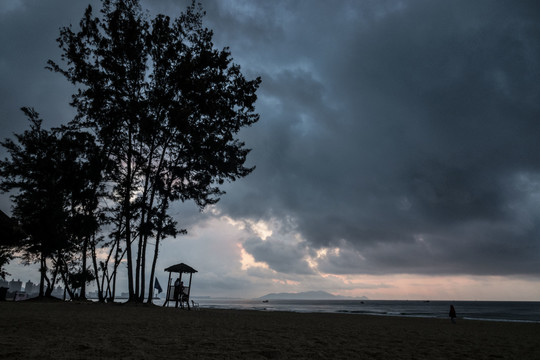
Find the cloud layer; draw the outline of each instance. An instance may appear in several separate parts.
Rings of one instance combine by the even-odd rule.
[[[239,232],[231,236],[229,265],[206,272],[231,275],[228,281],[208,278],[207,282],[253,287],[260,279],[296,282],[316,281],[322,274],[339,276],[408,274],[458,276],[540,276],[540,121],[540,6],[534,2],[478,1],[289,1],[203,1],[207,26],[214,29],[216,47],[230,46],[233,56],[248,77],[262,76],[257,107],[261,121],[240,134],[253,149],[248,161],[258,167],[251,176],[226,186],[227,193],[214,211],[196,215],[192,209],[178,208],[180,225],[191,228],[231,219]],[[52,1],[22,0],[0,4],[1,61],[0,111],[3,137],[26,127],[17,107],[33,104],[53,124],[73,116],[67,104],[72,88],[56,75],[43,70],[46,59],[59,57],[54,41],[59,27],[79,20],[85,5],[65,0]],[[175,13],[186,4],[163,0],[143,3],[153,12]],[[250,256],[259,266],[240,266],[242,257]],[[254,223],[267,228],[263,236]]]
[[[538,7],[526,2],[516,6],[501,2],[449,2],[415,1],[397,2],[318,4],[298,2],[272,8],[263,24],[272,31],[257,31],[261,13],[226,24],[225,29],[244,29],[247,57],[259,60],[244,65],[262,71],[263,81],[258,109],[262,115],[261,123],[247,133],[254,148],[252,160],[259,168],[221,203],[222,210],[234,216],[259,219],[292,218],[308,249],[337,248],[342,250],[321,258],[319,270],[332,273],[367,274],[413,273],[422,274],[537,274],[540,249],[538,237],[539,133],[539,42]],[[255,257],[279,271],[290,259],[271,247],[285,248],[280,242],[265,241],[265,245],[246,244]]]

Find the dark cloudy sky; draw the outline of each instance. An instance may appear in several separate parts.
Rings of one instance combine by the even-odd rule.
[[[501,299],[540,300],[540,94],[540,4],[534,1],[344,1],[229,1],[203,0],[206,25],[215,31],[215,47],[230,46],[233,57],[248,78],[263,77],[256,107],[261,116],[260,122],[240,134],[252,150],[248,162],[258,168],[249,177],[226,186],[227,193],[219,204],[201,214],[191,205],[175,207],[175,217],[190,235],[166,241],[158,268],[182,261],[198,269],[194,285],[200,295],[259,296],[268,292],[322,290],[340,294],[378,298]],[[3,0],[0,4],[0,115],[2,139],[28,127],[19,107],[34,106],[50,127],[69,120],[74,114],[67,104],[73,89],[61,76],[43,69],[47,60],[60,58],[55,41],[60,26],[78,23],[88,1],[56,0]],[[182,0],[142,1],[152,15],[160,11],[174,17],[189,2]],[[10,211],[6,195],[0,199],[0,209]],[[26,269],[12,268],[14,275],[27,276]]]

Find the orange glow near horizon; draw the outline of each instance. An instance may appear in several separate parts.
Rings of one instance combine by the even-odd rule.
[[[364,275],[335,275],[351,288],[335,292],[341,295],[358,297],[365,296],[371,299],[400,300],[465,300],[536,301],[540,301],[540,288],[536,281],[508,277],[494,276],[433,276],[411,275],[386,275],[382,276]]]
[[[213,234],[219,232],[222,237],[219,241],[221,246],[234,245],[237,250],[229,255],[237,256],[238,270],[248,279],[252,270],[257,270],[255,282],[261,287],[253,289],[253,297],[268,292],[297,292],[321,290],[337,295],[356,297],[366,296],[370,299],[403,300],[467,300],[540,301],[540,287],[537,279],[532,278],[528,279],[508,276],[475,276],[471,275],[437,276],[406,274],[369,275],[359,274],[349,275],[325,273],[318,271],[318,260],[330,254],[339,254],[340,248],[328,248],[320,249],[312,256],[307,256],[303,259],[315,273],[311,274],[288,274],[276,272],[268,263],[258,261],[244,249],[241,239],[254,235],[266,242],[276,224],[258,222],[240,221],[221,216],[209,221],[208,226],[196,230],[199,236],[205,233]],[[301,241],[296,239],[290,241]]]

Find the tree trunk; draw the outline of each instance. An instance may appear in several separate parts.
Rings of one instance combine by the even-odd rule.
[[[66,275],[67,273],[67,269],[64,270],[66,271],[61,271],[60,273],[65,285],[64,292],[64,301],[65,299],[65,294],[66,290],[68,294],[69,295],[71,300],[75,300],[75,295],[72,289],[69,287],[68,282]]]
[[[46,273],[47,269],[46,265],[46,261],[43,253],[41,253],[40,258],[40,287],[39,296],[41,299],[44,295],[44,289]]]
[[[140,260],[138,263],[138,267],[140,270],[140,288],[139,301],[144,303],[145,291],[146,249],[149,236],[149,227],[156,188],[155,183],[151,181],[151,177],[153,176],[152,165],[156,149],[155,145],[156,141],[155,136],[152,140],[148,154],[148,160],[145,172],[145,180],[142,197],[142,202],[143,206],[141,212],[141,218],[140,223],[144,231],[140,231],[139,238],[139,251],[141,255]],[[163,161],[163,156],[161,156],[160,162],[157,168],[158,173],[160,169]],[[149,191],[151,194],[147,204],[148,195]]]
[[[157,235],[156,236],[156,241],[154,254],[152,264],[149,282],[148,293],[149,294],[147,302],[148,304],[152,304],[153,302],[153,291],[155,275],[155,270],[158,256],[159,252],[159,244],[161,235],[161,231],[159,230]]]
[[[112,294],[110,298],[112,302],[113,300],[114,302],[116,291],[116,285],[117,269],[121,261],[119,251],[120,253],[120,242],[119,244],[120,239],[118,237],[115,257],[115,261],[113,266],[112,281]]]
[[[163,201],[161,205],[161,210],[159,215],[158,224],[158,230],[156,236],[156,241],[151,271],[148,291],[149,295],[148,302],[149,304],[153,303],[152,299],[153,291],[153,285],[155,274],[155,269],[159,252],[159,243],[161,238],[163,227],[163,221],[165,217],[166,213],[166,209],[168,208],[168,202],[167,198],[168,198],[170,192],[171,184],[168,184],[168,188],[166,193],[164,194]]]
[[[104,301],[101,284],[100,285],[99,273],[99,269],[97,264],[97,260],[95,239],[95,233],[93,236],[93,240],[91,244],[91,250],[92,260],[94,271],[94,275],[96,283],[97,289],[98,299],[100,303],[104,302]]]
[[[114,301],[115,296],[116,278],[116,272],[121,259],[120,256],[120,247],[122,223],[123,217],[120,212],[117,228],[118,230],[115,236],[114,244],[109,253],[109,256],[105,264],[103,277],[102,282],[102,288],[104,288],[104,281],[106,277],[107,283],[107,292],[106,298],[110,300],[110,301]],[[108,274],[109,259],[113,251],[114,249],[114,257],[113,270],[111,275]]]
[[[79,297],[82,300],[86,300],[86,286],[87,278],[86,280],[87,268],[87,257],[88,243],[89,239],[88,236],[85,236],[83,241],[82,260],[82,270],[84,275],[83,282],[82,281]]]
[[[121,261],[126,253],[126,250],[124,250],[124,251],[115,263],[113,270],[113,280],[112,295],[111,300],[115,301],[114,300],[116,292],[116,288],[117,270],[118,268],[121,263]]]
[[[148,236],[145,236],[143,240],[143,244],[142,249],[143,256],[141,260],[141,280],[140,278],[141,283],[141,287],[139,299],[140,302],[144,302],[145,294],[145,272],[146,260],[145,262],[146,256],[146,249]],[[149,295],[153,294],[150,291]]]
[[[131,242],[131,207],[130,201],[132,182],[131,174],[132,168],[132,133],[131,124],[129,124],[128,135],[127,171],[125,187],[125,194],[123,208],[125,220],[126,221],[125,234],[127,257],[128,285],[129,298],[128,301],[135,301],[133,272]]]

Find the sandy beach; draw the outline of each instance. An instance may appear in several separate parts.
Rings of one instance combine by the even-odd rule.
[[[198,311],[189,311],[171,308],[110,304],[82,303],[43,303],[41,302],[0,302],[0,358],[19,359],[256,359],[540,359],[540,324],[459,320],[457,324],[438,319],[369,316],[343,314],[300,313],[202,309]]]

